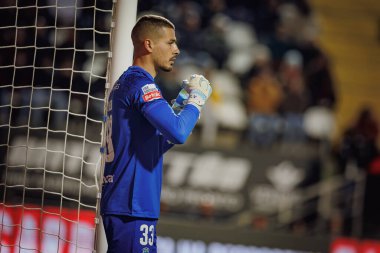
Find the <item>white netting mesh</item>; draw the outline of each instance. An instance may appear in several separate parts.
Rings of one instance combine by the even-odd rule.
[[[109,0],[2,0],[0,4],[0,171],[0,252],[92,252],[94,243],[97,184],[96,178],[99,174],[101,137],[107,63],[109,51],[110,30],[113,2]]]

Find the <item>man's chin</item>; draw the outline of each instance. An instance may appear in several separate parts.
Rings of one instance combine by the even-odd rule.
[[[173,67],[174,66],[169,66],[171,67],[161,67],[160,69],[165,72],[169,72],[172,71]]]

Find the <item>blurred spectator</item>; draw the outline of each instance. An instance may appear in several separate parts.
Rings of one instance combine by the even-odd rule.
[[[278,7],[280,2],[279,0],[261,0],[257,1],[253,1],[253,6],[252,10],[254,17],[254,23],[253,25],[260,41],[266,42],[276,31],[276,24],[278,23],[279,19]]]
[[[338,158],[340,171],[346,174],[349,167],[353,163],[360,169],[364,170],[367,174],[366,180],[363,213],[363,236],[371,238],[372,237],[378,238],[380,231],[380,218],[379,214],[380,210],[380,205],[378,199],[378,193],[380,189],[380,171],[379,167],[380,161],[380,156],[377,144],[377,142],[379,135],[379,123],[377,118],[375,118],[373,111],[371,107],[364,107],[359,113],[355,122],[346,130],[344,134],[338,150]]]
[[[201,49],[201,36],[202,23],[201,14],[202,10],[201,6],[196,3],[192,1],[183,1],[178,4],[177,12],[178,10],[181,15],[180,19],[176,22],[176,29],[177,37],[181,50],[186,50],[190,55],[195,54]]]
[[[297,47],[296,46],[289,36],[289,34],[287,34],[283,24],[277,22],[276,26],[275,33],[270,36],[267,41],[263,42],[270,48],[271,51],[274,70],[277,71],[284,55],[288,50],[294,49]]]
[[[374,116],[371,107],[364,107],[359,113],[357,118],[353,125],[349,127],[343,134],[343,138],[339,146],[338,153],[339,168],[344,171],[348,163],[352,161],[361,169],[368,170],[370,164],[373,160],[378,154],[377,140],[379,132],[379,125],[377,120]]]
[[[224,38],[226,33],[226,24],[230,19],[226,16],[221,14],[217,14],[211,18],[209,25],[202,31],[202,50],[208,53],[213,58],[216,63],[217,67],[221,68],[225,62],[228,56],[229,52],[226,42]]]
[[[312,42],[307,42],[301,49],[305,58],[305,81],[307,89],[310,94],[310,101],[309,106],[325,106],[332,109],[334,108],[336,101],[336,97],[332,75],[331,75],[329,63],[326,55]]]
[[[288,50],[285,54],[279,70],[279,78],[283,86],[284,94],[284,98],[281,105],[281,110],[283,115],[284,121],[283,139],[286,141],[300,141],[304,140],[305,135],[303,127],[303,115],[308,104],[308,96],[305,86],[303,76],[303,62],[301,53],[296,50]]]
[[[283,31],[291,41],[297,42],[297,40],[298,36],[303,35],[299,32],[301,31],[304,24],[304,16],[302,16],[297,7],[297,6],[292,3],[288,2],[285,2],[278,6],[279,20],[280,24],[281,23]]]
[[[210,1],[205,1],[207,2],[204,7],[203,17],[203,24],[205,24],[207,26],[212,26],[212,21],[213,17],[220,15],[228,15],[227,10],[228,10],[227,7],[226,0],[208,0]]]
[[[271,145],[276,141],[277,141],[281,130],[281,126],[282,122],[279,113],[279,108],[284,96],[281,86],[278,80],[276,79],[268,62],[263,62],[261,66],[258,67],[257,74],[252,77],[248,84],[247,97],[247,105],[249,118],[248,135],[251,142],[259,146],[267,147]]]

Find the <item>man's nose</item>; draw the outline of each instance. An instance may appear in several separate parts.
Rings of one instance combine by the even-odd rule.
[[[180,51],[177,45],[174,50],[174,54],[177,55],[181,54],[180,53]]]

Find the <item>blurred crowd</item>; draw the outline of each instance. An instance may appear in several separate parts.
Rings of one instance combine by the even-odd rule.
[[[330,72],[329,60],[318,45],[318,36],[319,28],[312,9],[307,0],[276,0],[234,1],[220,0],[198,1],[183,1],[167,0],[165,1],[141,1],[139,5],[140,14],[148,11],[165,15],[175,23],[181,54],[178,59],[178,70],[173,74],[165,75],[159,81],[166,93],[168,100],[176,96],[179,85],[172,85],[192,71],[199,71],[208,77],[214,88],[214,95],[208,109],[212,112],[207,114],[204,124],[208,143],[215,141],[219,129],[225,128],[241,131],[251,144],[262,147],[267,147],[279,141],[304,141],[306,137],[304,122],[304,114],[311,108],[320,107],[327,109],[327,113],[334,109],[336,98],[333,79]],[[316,129],[319,135],[327,135],[331,128],[326,131]]]

